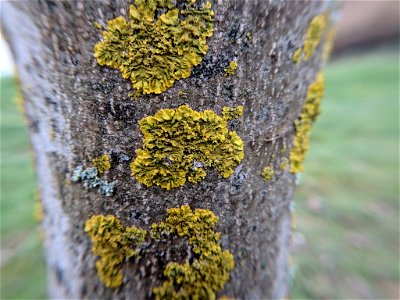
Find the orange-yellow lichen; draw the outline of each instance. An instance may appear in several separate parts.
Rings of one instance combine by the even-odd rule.
[[[263,169],[262,173],[262,177],[267,181],[271,180],[272,178],[273,180],[274,175],[274,171],[272,167],[271,166],[267,166]]]
[[[312,55],[320,42],[326,28],[327,24],[327,14],[322,14],[314,17],[309,24],[303,44],[303,46],[295,50],[294,55],[293,53],[292,61],[298,64],[302,61],[307,61]]]
[[[109,170],[111,167],[110,159],[111,161],[111,159],[109,155],[107,154],[103,154],[103,155],[92,160],[93,164],[97,169],[100,174],[104,173],[104,172]]]
[[[92,252],[96,255],[102,257],[96,263],[97,272],[101,281],[108,287],[114,288],[120,286],[122,283],[123,275],[121,270],[123,262],[131,257],[136,256],[138,247],[143,243],[147,232],[144,230],[134,227],[124,227],[121,223],[119,219],[111,215],[106,216],[100,215],[95,215],[85,222],[85,230],[89,235],[92,241]]]
[[[302,163],[308,149],[309,141],[310,131],[312,124],[316,119],[320,113],[320,104],[323,96],[324,90],[324,80],[323,75],[324,74],[320,73],[316,76],[316,80],[309,86],[303,108],[300,117],[295,121],[296,135],[293,143],[293,147],[290,154],[290,173],[297,173],[303,171],[303,167]]]
[[[176,80],[189,77],[191,73],[191,68],[199,64],[208,49],[206,38],[213,35],[214,13],[211,9],[211,2],[206,2],[202,7],[193,0],[186,0],[177,9],[173,4],[173,0],[135,0],[135,4],[130,5],[129,21],[120,16],[108,22],[108,31],[103,31],[103,40],[94,46],[94,55],[100,65],[119,69],[123,77],[131,81],[138,94],[161,93],[173,85]],[[156,16],[159,11],[162,12],[156,21]]]
[[[234,260],[232,254],[226,250],[223,252],[218,242],[220,238],[220,234],[214,231],[214,226],[218,222],[218,218],[211,211],[203,209],[196,209],[192,211],[189,206],[185,205],[178,208],[174,208],[168,209],[168,216],[165,222],[152,225],[151,235],[154,239],[158,239],[163,235],[182,237],[187,238],[192,251],[195,257],[192,262],[187,261],[183,263],[170,262],[164,270],[164,275],[167,279],[162,286],[153,289],[156,299],[216,299],[215,293],[223,288],[228,279],[230,273],[234,267]]]
[[[166,279],[162,286],[152,289],[157,299],[215,299],[215,293],[223,288],[228,279],[230,273],[234,267],[233,255],[227,250],[223,251],[219,245],[220,233],[213,231],[218,219],[211,211],[204,209],[196,209],[192,211],[189,206],[185,205],[180,207],[168,209],[168,216],[164,222],[152,224],[150,235],[153,240],[180,237],[187,239],[193,260],[182,263],[169,262],[163,273]],[[85,229],[92,241],[92,252],[102,258],[95,263],[101,281],[108,287],[115,288],[122,284],[123,275],[121,270],[123,263],[133,256],[138,256],[138,249],[144,242],[147,231],[134,227],[124,227],[117,217],[112,216],[94,215],[86,222]]]
[[[224,71],[225,71],[225,76],[230,76],[235,74],[236,72],[236,70],[238,66],[237,62],[233,61],[231,61],[227,67]]]
[[[233,174],[235,168],[243,158],[243,142],[236,132],[227,130],[228,121],[242,114],[243,107],[232,108],[224,107],[222,114],[222,118],[209,109],[202,112],[195,111],[185,104],[175,109],[162,109],[154,115],[143,118],[140,122],[140,128],[144,137],[142,149],[138,149],[136,158],[131,164],[132,175],[141,183],[147,186],[157,185],[167,189],[183,186],[187,180],[192,183],[200,182],[206,175],[205,168],[215,167],[225,179]]]

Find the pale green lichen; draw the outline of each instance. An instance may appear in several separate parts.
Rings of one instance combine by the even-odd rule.
[[[91,238],[92,244],[92,251],[94,255],[102,257],[96,263],[97,272],[100,279],[107,287],[114,288],[120,286],[122,283],[123,275],[121,270],[123,262],[134,256],[138,256],[138,249],[143,243],[147,233],[146,231],[135,227],[124,227],[121,223],[119,219],[111,215],[106,216],[100,215],[95,215],[85,222],[85,230]]]
[[[327,14],[322,14],[314,17],[309,24],[303,44],[303,46],[295,50],[295,51],[291,60],[297,64],[302,61],[306,61],[311,58],[312,55],[320,42],[326,28],[327,24]]]
[[[100,174],[104,173],[104,172],[109,170],[111,167],[110,159],[111,161],[111,159],[109,155],[107,154],[103,154],[103,155],[92,160],[93,164],[97,169]]]
[[[295,121],[296,135],[293,143],[293,147],[290,154],[290,173],[297,173],[303,171],[303,165],[302,163],[307,152],[309,143],[310,130],[313,122],[314,122],[320,113],[320,105],[324,92],[324,80],[323,75],[324,74],[320,73],[316,76],[316,80],[309,86],[303,108],[300,117]]]
[[[115,182],[108,182],[99,178],[98,176],[98,172],[97,168],[90,168],[84,169],[83,166],[79,166],[74,169],[71,179],[73,182],[77,182],[81,181],[83,183],[83,187],[89,189],[97,188],[103,195],[108,196],[112,196],[114,192]]]
[[[271,166],[267,166],[263,169],[262,173],[262,177],[267,181],[271,180],[272,178],[273,180],[274,175],[274,171],[272,167]]]
[[[131,81],[138,94],[161,93],[173,85],[176,80],[189,77],[191,73],[191,68],[199,64],[208,49],[206,38],[213,35],[214,13],[211,9],[211,3],[207,2],[202,7],[193,0],[183,2],[179,9],[175,7],[172,0],[135,0],[135,4],[130,5],[130,19],[126,20],[121,16],[108,21],[108,31],[103,31],[103,40],[94,46],[94,55],[100,65],[119,69],[123,77]],[[157,11],[164,12],[155,20]]]
[[[155,239],[160,239],[162,235],[174,236],[187,238],[192,251],[196,258],[191,262],[187,261],[183,263],[170,262],[164,270],[164,275],[167,279],[162,286],[153,289],[156,299],[216,299],[215,293],[223,288],[228,279],[230,273],[234,267],[234,260],[232,255],[228,250],[223,251],[218,243],[221,235],[213,230],[214,226],[218,222],[218,218],[211,211],[203,209],[196,209],[192,211],[189,206],[185,205],[178,208],[174,208],[168,209],[168,216],[165,222],[152,225],[151,236]]]
[[[238,66],[237,62],[233,61],[231,61],[228,66],[224,71],[225,71],[225,76],[230,76],[235,74],[236,72],[236,70]]]
[[[225,179],[233,174],[235,168],[243,158],[244,154],[242,141],[235,131],[228,131],[227,126],[229,120],[242,114],[244,107],[230,108],[223,108],[222,118],[209,109],[202,112],[195,111],[185,104],[175,109],[162,109],[153,116],[149,116],[140,120],[140,129],[144,136],[142,149],[138,149],[136,158],[131,164],[132,175],[141,183],[147,186],[157,185],[167,189],[184,186],[185,182],[198,183],[206,176],[205,168],[215,167]]]

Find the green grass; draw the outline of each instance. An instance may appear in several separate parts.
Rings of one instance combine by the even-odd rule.
[[[358,299],[362,298],[379,299],[398,298],[399,221],[398,217],[399,209],[399,160],[398,156],[399,86],[398,55],[396,51],[387,51],[378,53],[346,58],[333,62],[326,70],[326,95],[322,107],[323,113],[313,129],[309,155],[305,162],[305,172],[298,190],[296,202],[298,226],[294,235],[295,244],[293,252],[295,276],[291,295],[292,299]],[[38,233],[39,229],[33,217],[35,181],[30,155],[27,131],[15,105],[15,82],[11,79],[3,78],[1,82],[1,234],[2,263],[1,268],[1,299],[45,299],[45,273],[43,251]]]
[[[36,184],[32,160],[30,153],[28,133],[22,115],[18,111],[16,105],[16,82],[10,78],[1,78],[1,158],[0,166],[1,174],[1,201],[0,205],[1,243],[1,280],[0,299],[45,299],[46,282],[43,251],[39,235],[39,227],[33,217]]]
[[[305,162],[305,172],[297,192],[297,232],[294,239],[298,241],[294,251],[294,259],[297,270],[291,297],[297,299],[358,299],[362,298],[379,299],[398,299],[399,263],[399,146],[398,142],[399,130],[399,62],[397,52],[391,51],[346,58],[335,62],[326,68],[326,96],[322,105],[323,112],[313,129],[309,155]]]

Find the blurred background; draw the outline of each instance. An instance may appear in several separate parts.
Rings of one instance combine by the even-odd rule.
[[[322,114],[313,129],[310,150],[305,162],[305,170],[296,194],[296,227],[293,234],[293,247],[291,264],[292,282],[291,299],[399,299],[399,52],[399,1],[350,1],[345,2],[338,28],[334,52],[331,61],[325,69],[326,83],[326,93],[322,105]],[[27,130],[18,107],[19,100],[15,81],[12,76],[12,64],[7,47],[2,39],[0,48],[1,92],[1,284],[0,299],[46,299],[46,280],[42,242],[38,220],[38,211],[35,207],[36,186]]]

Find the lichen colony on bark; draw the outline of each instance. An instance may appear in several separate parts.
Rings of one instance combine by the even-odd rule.
[[[203,276],[219,275],[217,284],[201,284],[192,287],[202,295],[246,299],[284,298],[288,292],[289,273],[288,264],[290,237],[290,206],[293,196],[295,175],[290,172],[290,155],[300,117],[305,115],[303,105],[310,85],[323,65],[323,47],[331,21],[330,3],[311,1],[166,1],[167,6],[147,11],[139,4],[147,1],[14,1],[2,3],[1,17],[3,30],[8,39],[16,61],[36,163],[44,214],[45,247],[49,278],[49,292],[51,298],[107,298],[120,299],[184,296],[192,279]],[[231,155],[232,161],[217,156],[207,169],[207,177],[202,173],[204,156],[213,137],[200,144],[201,153],[194,147],[188,152],[176,144],[180,156],[190,156],[185,167],[185,182],[164,189],[161,184],[144,185],[132,175],[131,165],[143,149],[152,155],[157,152],[145,147],[158,147],[157,141],[145,144],[147,138],[141,131],[144,121],[164,113],[175,113],[182,107],[189,107],[193,116],[210,111],[212,131],[190,119],[178,124],[184,128],[189,121],[198,126],[197,136],[204,136],[211,131]],[[168,71],[162,69],[166,60],[156,70],[168,75],[157,81],[150,71],[140,65],[128,70],[131,76],[122,75],[128,67],[98,63],[107,54],[94,56],[95,44],[111,42],[121,25],[128,31],[139,26],[147,44],[157,40],[152,34],[158,30],[180,41],[188,29],[196,38],[176,53],[172,43],[169,55],[183,54]],[[308,36],[316,37],[308,28],[316,16],[324,16],[326,25],[317,43],[305,43]],[[172,228],[173,215],[194,220],[197,229],[182,225],[180,232]],[[111,269],[106,266],[115,238],[122,247]],[[148,125],[155,137],[159,132],[156,126],[176,126],[172,121],[162,119]],[[206,228],[208,234],[193,240],[188,232]],[[169,147],[172,143],[168,130],[164,130],[162,147]],[[197,34],[191,26],[205,15],[201,32]],[[115,230],[108,228],[105,235],[97,230],[104,224],[115,226]],[[112,190],[101,191],[101,185],[115,184]],[[191,19],[184,24],[186,10],[193,12]],[[216,274],[214,267],[223,264],[227,267]],[[150,50],[154,52],[168,50],[162,45]],[[242,107],[243,115],[239,117],[233,108]],[[300,53],[296,64],[293,57],[298,48]],[[151,239],[144,233],[162,234]],[[170,165],[170,158],[163,157],[163,164]],[[120,32],[128,42],[126,33]],[[138,77],[141,83],[134,86]]]

